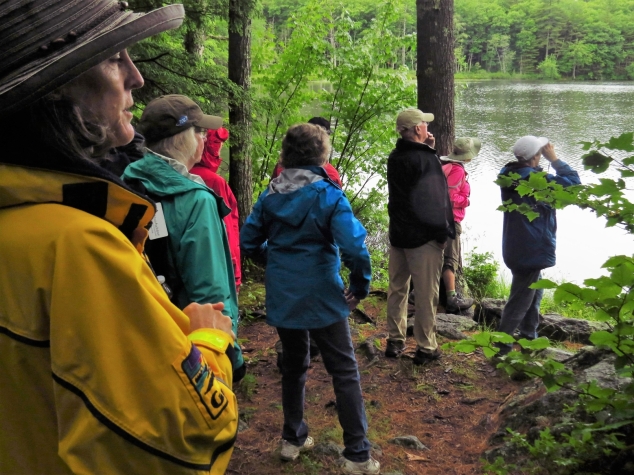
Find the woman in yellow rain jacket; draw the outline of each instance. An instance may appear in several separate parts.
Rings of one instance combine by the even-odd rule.
[[[105,0],[7,0],[0,10],[0,207],[0,474],[224,474],[237,432],[237,407],[232,385],[233,336],[230,319],[221,314],[222,304],[190,305],[182,311],[172,305],[141,253],[154,212],[154,203],[126,187],[118,178],[97,166],[95,160],[110,148],[128,143],[134,134],[130,124],[131,91],[144,83],[124,48],[146,37],[180,25],[184,16],[182,6],[171,5],[140,16],[127,10],[127,3]]]

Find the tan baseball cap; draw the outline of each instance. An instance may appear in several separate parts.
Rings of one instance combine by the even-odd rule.
[[[418,109],[414,108],[410,108],[402,111],[398,114],[396,121],[396,127],[398,132],[408,129],[417,125],[423,122],[432,122],[434,119],[434,115],[430,113],[425,113]]]
[[[145,138],[148,144],[153,144],[159,141],[177,134],[195,126],[207,129],[217,129],[223,126],[223,118],[216,116],[204,114],[198,105],[193,100],[183,95],[174,94],[161,96],[151,101],[146,107],[138,125],[138,130]]]

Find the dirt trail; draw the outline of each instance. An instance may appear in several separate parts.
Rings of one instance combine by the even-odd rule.
[[[412,338],[408,338],[408,355],[399,359],[388,359],[383,356],[386,335],[384,301],[376,299],[365,303],[365,309],[378,325],[351,323],[354,344],[366,341],[375,346],[379,344],[378,359],[371,363],[362,351],[357,352],[369,426],[369,439],[383,451],[374,455],[381,463],[381,473],[400,472],[405,475],[422,474],[464,475],[482,473],[481,454],[486,449],[489,436],[498,430],[497,409],[508,396],[518,390],[519,385],[496,371],[483,355],[476,353],[468,355],[446,352],[440,360],[421,367],[412,366],[411,360],[414,350]],[[232,460],[227,473],[244,475],[295,474],[339,474],[337,467],[337,456],[309,453],[294,462],[281,462],[278,456],[282,422],[281,399],[281,377],[276,366],[275,344],[277,337],[276,331],[261,320],[241,328],[245,356],[248,362],[248,373],[254,376],[237,388],[241,413],[246,415],[249,428],[239,433]],[[334,395],[330,379],[318,357],[310,366],[306,390],[306,419],[316,444],[331,442],[342,445],[342,435],[334,406]],[[387,442],[391,439],[403,435],[414,435],[431,450],[420,451],[404,448]],[[440,344],[447,341],[440,338]]]

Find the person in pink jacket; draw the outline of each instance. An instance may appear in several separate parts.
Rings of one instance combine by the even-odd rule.
[[[468,175],[464,168],[464,164],[470,162],[480,152],[481,142],[478,138],[456,138],[452,153],[446,157],[441,157],[444,172],[446,177],[454,216],[456,235],[455,239],[448,238],[444,254],[444,259],[442,275],[447,297],[446,309],[447,313],[457,313],[461,310],[467,309],[473,305],[473,299],[466,298],[457,293],[455,289],[455,274],[461,265],[461,248],[460,237],[462,230],[461,223],[465,215],[465,209],[469,206],[470,186],[468,180]]]
[[[207,186],[222,198],[231,211],[224,219],[234,270],[236,289],[238,292],[241,284],[241,270],[239,236],[239,219],[237,202],[233,193],[226,180],[216,173],[222,161],[220,153],[223,144],[229,137],[229,131],[222,127],[215,130],[208,130],[207,135],[207,139],[201,161],[195,165],[190,171],[202,178]]]

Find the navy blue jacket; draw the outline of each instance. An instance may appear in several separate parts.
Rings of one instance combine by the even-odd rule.
[[[523,272],[551,267],[556,264],[556,234],[557,228],[556,211],[546,203],[538,202],[532,197],[527,196],[521,197],[514,187],[501,187],[502,202],[512,199],[514,203],[519,205],[525,202],[541,215],[530,222],[526,216],[517,211],[509,212],[504,212],[503,233],[503,258],[507,267],[513,271]],[[545,178],[549,181],[555,182],[565,187],[580,184],[579,174],[563,161],[557,160],[551,164],[558,175],[547,174]],[[532,168],[521,162],[511,162],[501,169],[500,175],[519,174],[524,181],[532,173],[543,171],[540,167]]]
[[[365,244],[366,230],[354,216],[346,196],[328,177],[327,173],[320,167],[298,167],[285,169],[279,177],[275,178],[258,200],[240,232],[241,249],[248,256],[257,257],[264,254],[267,261],[265,280],[267,321],[272,326],[291,329],[307,329],[322,328],[347,318],[349,311],[344,295],[344,287],[340,274],[340,253],[345,264],[350,270],[350,289],[355,297],[361,299],[367,297],[371,275],[370,257]]]

